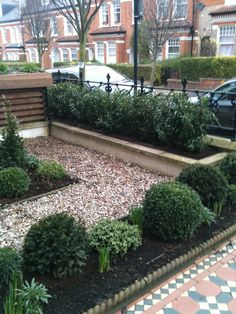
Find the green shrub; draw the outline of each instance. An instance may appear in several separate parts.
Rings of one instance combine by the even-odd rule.
[[[169,96],[152,95],[140,96],[129,96],[122,92],[115,92],[110,95],[100,90],[89,92],[76,85],[66,83],[53,86],[49,92],[49,109],[52,115],[56,118],[66,119],[108,131],[107,132],[125,135],[130,135],[136,138],[157,143],[172,144],[182,147],[194,152],[202,151],[209,142],[206,136],[208,128],[207,125],[212,123],[215,118],[214,114],[208,109],[206,102],[203,101],[197,106],[189,102],[183,94],[177,94]],[[198,121],[197,125],[194,121]]]
[[[65,177],[66,173],[65,169],[63,165],[59,163],[54,161],[50,162],[49,162],[44,161],[40,162],[36,171],[37,175],[44,179],[45,181],[50,180],[59,180]]]
[[[38,168],[41,162],[39,158],[35,155],[30,154],[26,153],[25,158],[25,167],[29,170],[34,170]]]
[[[52,297],[47,292],[47,288],[42,284],[37,283],[34,278],[33,278],[31,282],[30,283],[26,281],[25,282],[22,286],[22,288],[18,290],[18,296],[22,301],[23,309],[23,313],[26,314],[43,314],[42,308],[42,304],[46,304],[48,303],[48,299]]]
[[[22,287],[23,276],[21,272],[14,272],[10,282],[9,283],[8,291],[4,304],[4,314],[25,314],[23,311],[23,301],[21,297],[19,296],[18,292]]]
[[[1,62],[0,63],[0,74],[3,74],[8,73],[9,69],[7,65]]]
[[[53,63],[53,67],[55,67],[56,68],[57,67],[66,66],[75,65],[79,63],[75,61],[75,62],[66,61],[64,62],[55,62]]]
[[[22,260],[19,254],[13,249],[9,247],[2,247],[4,248],[0,248],[0,287],[3,283],[4,284],[8,285],[12,277],[15,272],[20,272],[21,268]]]
[[[211,209],[218,205],[222,206],[226,199],[228,189],[228,185],[227,181],[222,173],[216,168],[212,166],[200,165],[196,164],[189,167],[183,170],[179,176],[178,181],[186,184],[196,191],[200,196],[203,204]]]
[[[38,72],[42,72],[42,70],[37,64],[33,63],[27,63],[23,65],[21,65],[19,66],[18,71],[21,72],[31,73]]]
[[[37,224],[33,225],[26,236],[23,247],[23,258],[28,270],[32,272],[37,272],[40,274],[51,274],[55,277],[59,278],[71,276],[80,272],[86,261],[87,237],[84,226],[79,223],[72,217],[70,217],[64,213],[52,215],[40,220]]]
[[[140,232],[142,235],[143,229],[143,208],[141,207],[136,207],[132,209],[130,213],[130,218],[133,225],[137,225]]]
[[[227,205],[232,206],[234,209],[236,205],[236,186],[235,184],[231,184],[229,187],[227,198]]]
[[[228,180],[229,184],[236,184],[236,152],[232,152],[227,155],[220,164],[220,169],[222,173],[223,173],[227,180]]]
[[[208,209],[203,206],[197,193],[189,188],[187,186],[177,182],[167,182],[169,183],[164,183],[153,185],[146,193],[143,204],[144,218],[144,231],[166,240],[185,240],[193,236],[197,228],[204,222],[210,223],[213,218],[213,214]]]
[[[23,138],[18,134],[18,122],[15,116],[11,113],[11,109],[9,101],[5,100],[2,104],[6,121],[6,126],[2,130],[2,139],[0,142],[0,169],[8,167],[25,167],[25,158],[26,152],[24,148],[23,142]]]
[[[188,151],[197,152],[203,151],[209,144],[209,141],[207,137],[208,126],[215,118],[213,113],[208,108],[204,100],[197,106],[189,102],[184,94],[175,94],[167,98],[164,96],[157,106],[154,117],[155,132],[158,139],[164,143],[173,144],[179,146],[182,144]],[[196,125],[195,121],[199,121]]]
[[[130,225],[126,222],[119,221],[113,220],[103,220],[92,227],[89,234],[90,246],[98,251],[100,255],[104,255],[104,248],[105,250],[106,259],[108,256],[108,265],[110,264],[109,257],[114,257],[118,255],[122,256],[125,255],[130,248],[136,249],[141,243],[141,238],[140,233],[137,226]],[[98,269],[101,269],[100,265]]]
[[[2,170],[0,170],[0,187],[1,185],[0,193],[0,197],[15,197],[20,195],[29,190],[30,179],[28,175],[23,169],[15,167],[10,167]]]

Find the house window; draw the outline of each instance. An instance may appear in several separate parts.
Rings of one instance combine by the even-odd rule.
[[[116,56],[116,42],[114,41],[109,41],[108,44],[108,52],[109,56]]]
[[[158,16],[162,18],[165,17],[169,16],[168,15],[168,0],[159,0],[161,1],[156,0],[158,1]]]
[[[175,0],[175,18],[186,18],[187,14],[187,0]]]
[[[102,62],[100,63],[104,63],[104,43],[102,42],[97,42],[97,61]]]
[[[69,50],[67,49],[62,49],[63,58],[63,62],[68,61],[69,61]]]
[[[8,32],[5,28],[4,30],[3,28],[2,33],[3,42],[6,43],[8,42]]]
[[[174,39],[169,39],[168,44],[168,56],[169,60],[170,58],[174,58],[179,57],[180,53],[180,39],[178,38],[172,38]]]
[[[72,48],[71,51],[71,57],[72,61],[77,61],[78,60],[77,49],[76,48]]]
[[[220,28],[219,48],[219,54],[223,56],[232,56],[234,55],[234,51],[235,33],[235,25],[227,25],[229,26],[224,26]]]
[[[108,23],[108,5],[109,4],[105,3],[101,6],[101,13],[102,25],[107,25]]]
[[[37,62],[37,58],[35,49],[30,49],[30,56],[29,54],[30,58],[30,62],[32,62],[36,63]]]
[[[113,4],[114,16],[114,23],[120,23],[120,0],[114,0]]]
[[[68,34],[72,34],[73,32],[73,27],[69,20],[66,20],[66,31]]]
[[[51,27],[52,35],[54,35],[54,36],[58,34],[58,29],[57,20],[56,16],[52,16],[51,19]]]

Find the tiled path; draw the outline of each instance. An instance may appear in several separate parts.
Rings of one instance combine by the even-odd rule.
[[[186,269],[176,275],[161,285],[152,290],[142,298],[127,307],[127,310],[118,313],[133,314],[152,314],[156,313],[161,314],[220,314],[236,314],[236,238],[235,238],[216,251],[211,252],[211,254],[200,259]]]

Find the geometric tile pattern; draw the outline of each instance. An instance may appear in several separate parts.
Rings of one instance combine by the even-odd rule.
[[[236,239],[234,238],[228,243],[216,251],[211,252],[211,254],[200,259],[186,269],[176,275],[161,285],[152,290],[142,298],[118,312],[124,314],[157,314],[220,314],[236,314]]]

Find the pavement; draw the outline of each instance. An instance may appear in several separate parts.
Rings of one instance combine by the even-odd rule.
[[[207,255],[197,260],[190,266],[170,278],[165,282],[151,290],[133,303],[128,305],[125,309],[119,311],[115,314],[142,314],[140,313],[150,314],[236,314],[236,236],[229,241]]]

